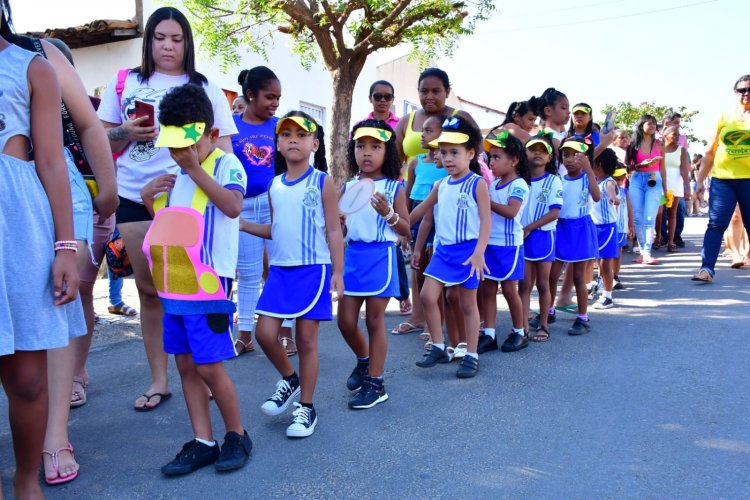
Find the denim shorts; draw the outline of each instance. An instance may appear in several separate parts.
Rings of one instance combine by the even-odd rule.
[[[73,159],[68,150],[64,149],[70,184],[70,188],[72,197],[72,203],[74,230],[74,239],[86,241],[90,245],[93,240],[93,205],[90,193],[86,185],[83,177],[76,167]]]

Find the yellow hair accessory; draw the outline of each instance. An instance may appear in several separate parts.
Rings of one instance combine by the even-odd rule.
[[[392,132],[383,129],[372,127],[360,127],[354,132],[353,139],[355,140],[359,139],[363,137],[369,137],[373,138],[382,142],[388,142],[392,136]]]
[[[201,122],[196,122],[183,125],[184,126],[161,125],[158,138],[155,144],[155,147],[185,148],[197,143],[205,132],[205,123]]]

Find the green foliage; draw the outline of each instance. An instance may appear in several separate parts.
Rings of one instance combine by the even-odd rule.
[[[698,111],[688,111],[685,106],[674,107],[657,105],[653,102],[644,101],[637,105],[627,102],[620,102],[616,105],[606,105],[602,111],[603,116],[610,110],[616,110],[617,114],[616,119],[616,127],[622,129],[629,131],[633,130],[640,117],[647,114],[654,116],[660,123],[669,112],[674,111],[681,115],[681,123],[680,127],[681,133],[685,134],[691,143],[697,142],[706,145],[706,141],[698,138],[694,135],[690,126],[693,117],[699,113]],[[605,119],[602,117],[601,123]]]

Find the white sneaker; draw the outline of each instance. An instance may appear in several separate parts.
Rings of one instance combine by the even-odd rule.
[[[275,416],[279,415],[285,411],[295,398],[299,397],[301,390],[299,383],[297,383],[296,387],[292,387],[288,382],[282,379],[277,382],[275,393],[261,406],[261,410],[265,415]]]
[[[608,309],[614,307],[614,303],[612,299],[603,296],[592,306],[596,309]]]

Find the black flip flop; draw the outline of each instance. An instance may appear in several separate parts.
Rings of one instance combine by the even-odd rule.
[[[172,393],[163,394],[158,392],[150,395],[144,394],[141,395],[147,399],[146,403],[150,402],[151,399],[157,396],[160,396],[160,401],[156,405],[152,406],[134,407],[134,410],[138,412],[147,412],[152,411],[159,407],[162,403],[168,400],[172,397]]]

